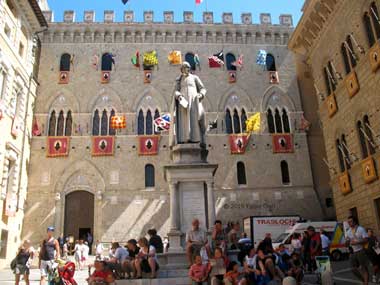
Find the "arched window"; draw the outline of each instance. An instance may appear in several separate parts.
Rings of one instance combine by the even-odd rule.
[[[63,136],[64,130],[64,115],[63,111],[60,111],[58,118],[57,129],[57,136]]]
[[[279,110],[276,107],[275,112],[275,121],[276,129],[276,133],[282,133],[283,131],[282,126],[282,122]]]
[[[374,34],[376,39],[380,39],[380,19],[377,7],[375,2],[372,2],[370,9],[372,22],[373,22],[374,30],[375,28]]]
[[[65,132],[65,136],[71,136],[72,132],[72,112],[70,111],[68,111],[66,119]]]
[[[106,136],[108,133],[108,119],[107,110],[104,109],[102,114],[101,121],[101,134],[102,136]]]
[[[49,121],[48,137],[49,136],[55,136],[56,126],[56,112],[53,110],[51,113]]]
[[[348,50],[349,58],[350,58],[351,68],[352,70],[357,64],[357,62],[353,53],[354,53],[354,48],[352,42],[351,37],[349,34],[346,38],[346,41],[350,50]]]
[[[154,120],[155,120],[160,117],[160,114],[158,109],[156,109],[155,112],[154,116]],[[158,134],[159,133],[156,129],[154,126],[155,134]]]
[[[371,155],[375,153],[376,152],[376,148],[374,148],[374,144],[373,134],[370,125],[369,119],[367,115],[365,115],[363,119],[364,129],[364,130],[366,134],[368,139],[367,138],[367,143],[369,152]]]
[[[67,53],[66,53],[62,55],[60,59],[60,71],[70,71],[70,67],[71,55]]]
[[[246,132],[246,125],[247,117],[246,113],[244,109],[242,109],[241,116],[241,121],[242,131],[243,133]]]
[[[98,110],[95,110],[93,120],[92,135],[94,136],[98,136],[99,134],[100,119],[99,112]]]
[[[140,109],[138,116],[137,129],[137,134],[140,135],[144,135],[145,133],[144,120],[145,122],[144,117],[143,110]]]
[[[364,133],[364,129],[361,121],[358,121],[357,124],[357,131],[359,136],[359,140],[361,148],[362,154],[362,158],[364,158],[368,157],[368,153],[366,141],[367,140]]]
[[[228,134],[232,134],[233,132],[232,121],[231,114],[229,108],[228,110],[227,108],[225,117],[226,127],[226,133]]]
[[[341,50],[344,64],[346,74],[349,74],[351,72],[351,68],[349,60],[348,52],[346,48],[345,44],[342,44]]]
[[[276,132],[275,129],[274,119],[273,114],[271,109],[268,109],[267,114],[267,120],[269,133],[274,133]]]
[[[185,57],[185,61],[189,63],[191,67],[191,70],[194,70],[192,71],[196,70],[196,63],[194,59],[194,54],[192,53],[186,53]]]
[[[111,71],[112,69],[113,59],[112,54],[108,53],[106,53],[102,55],[102,59],[101,66],[102,71]]]
[[[363,17],[363,20],[367,35],[368,42],[370,47],[372,47],[375,43],[376,42],[371,24],[371,19],[368,13],[369,12],[366,12]]]
[[[290,179],[288,163],[284,160],[282,161],[281,162],[281,166],[282,182],[285,186],[286,185],[290,184]]]
[[[145,188],[155,187],[155,170],[153,165],[151,164],[147,164],[145,167]]]
[[[282,112],[282,118],[284,130],[285,133],[290,133],[290,127],[288,115],[286,109],[283,109]]]
[[[237,165],[237,177],[238,185],[245,185],[247,184],[246,177],[245,166],[243,162],[238,162]]]
[[[342,133],[341,140],[341,144],[343,151],[344,156],[345,166],[347,170],[351,168],[350,154],[347,147],[347,144],[344,133],[343,135]]]
[[[271,54],[267,54],[266,59],[266,65],[267,71],[277,71],[276,67],[275,60],[274,56]]]
[[[328,96],[332,93],[332,91],[330,77],[328,72],[327,67],[324,67],[324,76],[326,88],[327,97]]]
[[[146,116],[146,135],[152,135],[153,133],[153,124],[152,115],[150,110],[148,110]]]
[[[343,172],[345,171],[345,161],[342,147],[339,139],[337,139],[336,142],[336,146],[337,152],[339,163],[340,171]]]
[[[377,7],[375,2],[372,2],[369,8],[369,11],[365,13],[363,19],[366,31],[369,44],[370,48],[371,47],[376,43],[376,40],[380,39],[380,23],[379,19],[380,19]]]
[[[109,135],[114,136],[116,134],[116,130],[112,128],[111,127],[112,119],[115,115],[115,111],[113,108],[111,111],[109,122]]]
[[[236,70],[236,66],[235,66],[231,63],[234,63],[236,60],[236,56],[231,53],[227,53],[226,58],[226,66],[227,70],[235,71]]]
[[[238,112],[235,108],[234,110],[233,119],[234,133],[237,134],[241,133],[240,120]]]

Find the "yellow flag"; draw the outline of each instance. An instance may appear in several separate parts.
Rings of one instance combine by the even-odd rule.
[[[173,51],[169,53],[168,58],[169,63],[173,65],[178,65],[182,64],[182,58],[181,51]]]
[[[261,114],[258,112],[257,112],[248,119],[247,118],[246,124],[246,128],[247,132],[252,132],[259,131],[261,127]]]
[[[158,65],[158,60],[156,51],[152,51],[150,52],[145,52],[143,56],[143,64],[147,66],[153,66]]]

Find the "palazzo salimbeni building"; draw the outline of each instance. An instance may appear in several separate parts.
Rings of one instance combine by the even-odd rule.
[[[310,108],[304,113],[310,95],[297,80],[295,56],[286,47],[294,29],[291,15],[280,15],[279,24],[272,24],[271,14],[260,14],[260,24],[253,23],[252,13],[242,13],[239,25],[232,18],[232,13],[223,13],[221,22],[214,22],[213,12],[204,12],[202,23],[194,22],[193,12],[184,12],[182,22],[175,22],[173,12],[164,12],[163,22],[156,22],[152,11],[144,12],[144,22],[135,22],[133,11],[123,11],[124,22],[115,22],[115,12],[105,10],[103,22],[96,22],[94,11],[84,11],[83,21],[78,21],[74,11],[65,11],[62,22],[54,22],[52,11],[44,9],[43,13],[49,26],[47,30],[39,34],[41,45],[37,98],[34,104],[34,116],[28,115],[29,126],[34,125],[25,141],[31,142],[30,154],[24,156],[28,161],[28,189],[22,235],[36,243],[43,238],[47,226],[55,225],[57,235],[61,233],[78,238],[91,231],[95,239],[124,241],[144,235],[149,228],[155,227],[164,237],[169,229],[169,190],[164,178],[163,166],[170,163],[168,131],[158,132],[153,121],[169,112],[176,78],[180,73],[178,62],[186,60],[191,64],[192,72],[200,77],[207,90],[204,102],[206,121],[210,126],[207,136],[208,162],[219,164],[215,176],[214,192],[217,217],[225,222],[239,221],[248,216],[279,215],[299,215],[305,219],[335,219],[327,167],[314,161],[322,161],[324,148],[318,141],[323,141],[318,119]],[[247,136],[245,120],[257,112],[261,113],[261,130],[257,133]],[[14,7],[22,8],[16,0],[2,0],[2,9],[7,11]],[[115,129],[115,118],[125,119],[125,128]],[[266,54],[264,62],[260,62],[260,54]],[[313,171],[319,167],[326,170]]]

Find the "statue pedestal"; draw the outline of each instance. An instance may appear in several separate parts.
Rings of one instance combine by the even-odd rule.
[[[169,185],[170,195],[170,230],[169,235],[170,248],[174,251],[181,250],[185,245],[185,237],[186,233],[191,227],[192,220],[195,218],[199,219],[202,228],[210,229],[215,222],[215,206],[213,190],[214,176],[218,165],[214,164],[208,164],[203,158],[202,153],[203,151],[198,144],[181,144],[174,147],[172,151],[173,159],[173,163],[169,165],[164,166],[164,176]]]

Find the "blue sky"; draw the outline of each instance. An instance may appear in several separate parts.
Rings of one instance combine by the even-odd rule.
[[[292,14],[295,26],[301,17],[301,10],[304,0],[203,0],[202,4],[198,6],[195,5],[195,0],[129,0],[128,5],[123,5],[121,0],[48,0],[50,7],[54,12],[54,17],[57,22],[62,21],[63,13],[64,10],[76,10],[76,21],[83,21],[83,10],[95,10],[96,18],[97,21],[103,21],[103,10],[114,10],[116,14],[116,21],[122,21],[123,17],[123,11],[130,9],[135,11],[135,21],[143,21],[143,11],[150,10],[154,10],[154,17],[155,21],[162,21],[163,11],[174,11],[175,15],[175,21],[180,22],[183,18],[183,11],[194,11],[195,21],[201,22],[202,16],[202,12],[206,10],[206,1],[208,10],[214,12],[214,22],[221,22],[221,16],[223,12],[233,12],[234,22],[240,23],[240,16],[242,12],[251,12],[253,16],[253,23],[259,23],[259,13],[271,13],[272,17],[272,23],[278,24],[279,14]]]

